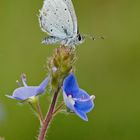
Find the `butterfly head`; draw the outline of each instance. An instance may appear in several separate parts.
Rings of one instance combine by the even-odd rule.
[[[76,41],[77,39],[76,43],[77,41],[77,44],[82,44],[85,40],[85,36],[80,34],[78,34],[77,37]]]
[[[62,44],[65,46],[74,47],[81,44],[85,41],[85,36],[80,34],[78,34],[74,37],[71,37],[62,41]]]

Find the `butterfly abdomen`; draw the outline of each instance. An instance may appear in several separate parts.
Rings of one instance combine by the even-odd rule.
[[[61,41],[62,40],[56,37],[50,36],[48,37],[46,37],[42,42],[42,44],[48,44],[46,45],[50,44],[54,44],[57,43]]]

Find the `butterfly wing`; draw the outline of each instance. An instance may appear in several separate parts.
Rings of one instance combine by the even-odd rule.
[[[56,38],[64,39],[69,37],[73,37],[73,33],[74,29],[75,28],[73,23],[73,19],[69,10],[69,6],[67,6],[67,2],[66,4],[63,0],[45,0],[42,8],[40,12],[40,17],[39,19],[40,25],[43,31],[48,33],[51,36],[58,37]]]
[[[77,31],[78,27],[77,22],[77,18],[74,8],[73,4],[71,0],[63,0],[64,4],[65,2],[66,4],[67,5],[71,15],[73,23],[73,27],[75,27],[73,29],[73,33],[77,35]]]

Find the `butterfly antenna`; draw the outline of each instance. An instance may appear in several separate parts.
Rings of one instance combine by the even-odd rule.
[[[90,39],[93,40],[102,39],[106,39],[102,36],[96,37],[96,36],[84,34],[85,37]]]

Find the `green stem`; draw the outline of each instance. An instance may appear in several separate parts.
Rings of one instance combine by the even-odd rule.
[[[39,99],[36,105],[36,109],[40,120],[41,125],[42,125],[44,120],[42,112],[39,101]]]
[[[35,111],[38,116],[38,117],[40,121],[41,126],[43,123],[43,119],[44,121],[42,111],[40,106],[39,99],[36,98],[36,102],[32,103],[33,102],[29,102],[29,103],[34,111]]]
[[[56,109],[53,113],[53,117],[54,116],[62,109],[62,107],[65,105],[63,101]]]

